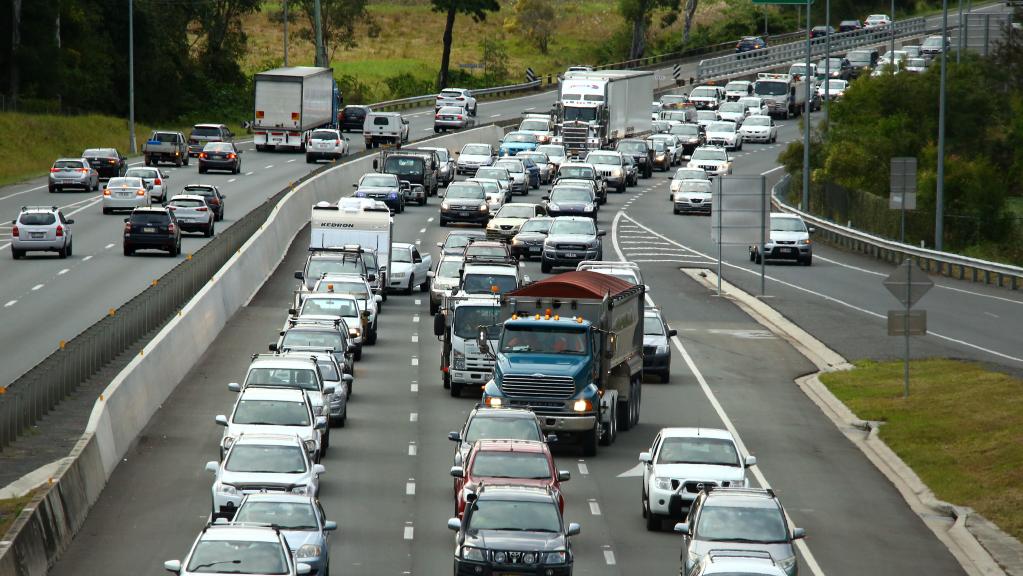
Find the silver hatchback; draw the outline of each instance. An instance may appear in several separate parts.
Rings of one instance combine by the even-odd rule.
[[[78,188],[88,191],[99,190],[99,173],[89,163],[85,158],[62,158],[55,161],[50,171],[48,179],[48,189],[50,193],[62,191],[67,188]]]
[[[72,255],[72,233],[71,226],[75,220],[66,219],[59,207],[23,207],[18,216],[13,222],[11,246],[13,259],[19,259],[29,251],[56,251],[61,259]]]

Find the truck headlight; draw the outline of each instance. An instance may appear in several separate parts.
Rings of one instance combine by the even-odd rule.
[[[453,351],[453,366],[455,370],[465,370],[465,358],[464,354],[458,351]]]
[[[295,486],[291,491],[292,494],[302,495],[306,495],[310,493],[308,486]]]
[[[786,572],[789,572],[794,566],[796,562],[796,556],[792,556],[778,561],[777,563],[780,568]]]
[[[548,552],[544,555],[543,562],[545,564],[563,564],[567,562],[567,551],[555,551],[553,552]]]
[[[669,350],[668,346],[665,344],[663,345],[658,345],[656,351],[657,354],[667,354]]]
[[[316,448],[317,448],[317,444],[315,440],[305,440],[303,443],[305,447],[308,452],[315,452]]]
[[[580,399],[573,402],[573,406],[572,407],[575,412],[587,412],[592,410],[592,403],[588,400]]]
[[[296,553],[296,557],[301,558],[316,558],[320,556],[321,552],[321,548],[319,545],[309,544],[305,544],[298,549]]]
[[[226,484],[218,484],[216,490],[218,494],[233,496],[239,495],[237,488],[232,485]]]
[[[461,556],[463,560],[482,562],[485,561],[484,551],[479,548],[467,546],[463,546],[461,550]]]
[[[671,479],[663,477],[655,477],[654,482],[655,488],[662,490],[671,490]]]

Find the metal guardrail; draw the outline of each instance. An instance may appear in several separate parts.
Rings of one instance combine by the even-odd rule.
[[[802,40],[768,47],[763,49],[706,59],[699,62],[697,70],[697,81],[703,81],[759,72],[775,69],[793,62],[804,62],[806,55],[806,41]],[[831,34],[830,50],[834,53],[839,53],[860,47],[884,43],[892,39],[892,28],[886,26]],[[896,38],[919,35],[927,33],[926,19],[921,17],[902,20],[894,23],[894,33]],[[825,54],[827,39],[823,37],[811,39],[811,57],[819,57]]]
[[[389,111],[423,107],[427,107],[435,102],[436,94],[418,96],[381,102],[367,105],[377,111]],[[532,82],[474,90],[470,91],[473,96],[497,96],[539,89],[542,80]]]
[[[772,188],[772,202],[782,210],[799,215],[809,224],[817,227],[817,237],[828,243],[850,251],[862,253],[893,264],[899,264],[908,257],[929,273],[1016,290],[1023,289],[1023,267],[982,260],[951,253],[938,251],[902,243],[867,233],[814,216],[785,203],[782,198],[791,181],[791,176],[787,174]]]

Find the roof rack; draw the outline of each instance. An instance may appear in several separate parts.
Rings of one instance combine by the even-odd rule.
[[[55,211],[60,209],[56,206],[43,206],[39,205],[37,206],[22,206],[20,211],[35,210],[53,210]]]
[[[504,256],[471,254],[463,256],[463,266],[466,264],[502,264],[513,265],[517,268],[517,262],[514,257],[508,255]]]
[[[730,494],[767,495],[772,498],[776,497],[773,488],[734,487],[707,486],[704,491],[709,493],[714,492],[724,491]]]
[[[774,564],[774,558],[768,551],[764,550],[732,549],[712,549],[707,552],[707,556],[710,557],[712,561],[717,558],[753,558],[767,560]]]
[[[344,322],[342,318],[328,319],[322,318],[324,319],[312,318],[299,316],[295,317],[294,316],[288,318],[287,322],[289,327],[294,327],[302,325],[320,326],[329,325],[339,328]]]

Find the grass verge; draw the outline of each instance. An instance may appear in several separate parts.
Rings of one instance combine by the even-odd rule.
[[[0,500],[0,539],[2,539],[24,507],[34,498],[38,491],[38,489],[30,491],[24,497]]]
[[[823,374],[820,380],[861,419],[885,422],[879,435],[919,476],[940,500],[971,507],[1017,539],[1023,538],[1023,380],[987,369],[982,364],[942,359],[911,362],[911,392],[908,399],[903,398],[903,362],[856,361],[856,370]]]

